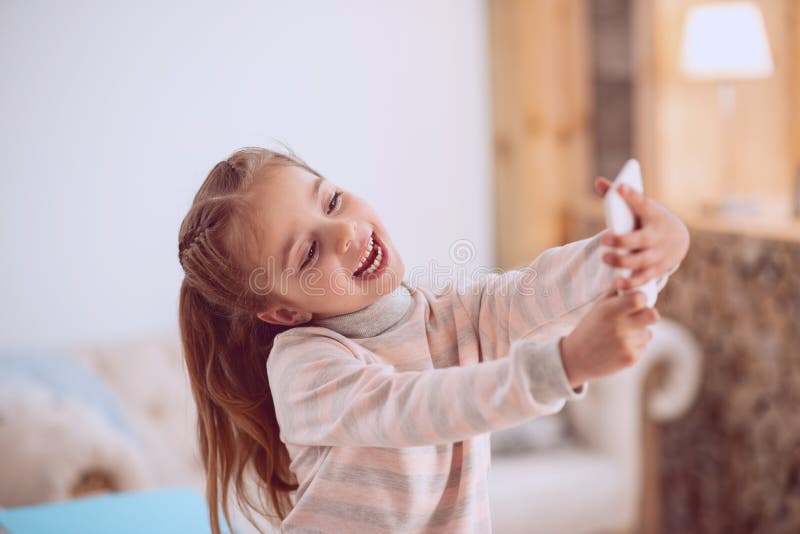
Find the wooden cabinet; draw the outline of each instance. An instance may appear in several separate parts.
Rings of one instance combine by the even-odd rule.
[[[565,238],[563,223],[566,204],[573,195],[586,193],[586,178],[589,174],[590,131],[587,4],[584,0],[494,0],[489,3],[494,166],[496,209],[497,255],[499,267],[508,268],[527,263],[540,252]]]
[[[776,215],[791,215],[800,173],[800,2],[793,0],[760,0],[776,70],[771,79],[737,82],[736,130],[728,137],[717,109],[715,83],[686,81],[677,65],[686,8],[700,0],[490,0],[489,7],[497,250],[499,267],[508,268],[526,263],[542,250],[565,242],[566,206],[576,203],[600,204],[590,185],[595,176],[603,174],[610,178],[628,155],[638,158],[642,164],[646,193],[687,218],[700,218],[699,207],[728,193],[759,197],[773,205],[774,224],[792,227],[792,223]],[[728,154],[732,154],[737,181],[722,174]]]

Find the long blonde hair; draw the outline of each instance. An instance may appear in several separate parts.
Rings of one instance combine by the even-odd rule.
[[[185,273],[179,296],[179,324],[183,351],[197,412],[197,438],[206,476],[206,495],[213,534],[220,534],[219,505],[227,522],[231,524],[227,500],[232,483],[238,505],[255,528],[251,510],[263,513],[274,526],[284,519],[293,506],[290,493],[299,487],[289,468],[290,457],[285,445],[279,440],[279,428],[266,372],[266,363],[275,336],[290,327],[272,325],[257,319],[256,313],[263,310],[269,296],[249,290],[248,273],[258,248],[259,230],[255,221],[251,190],[258,173],[272,165],[295,165],[319,175],[293,153],[282,153],[262,148],[242,148],[214,166],[197,193],[179,231],[179,261]],[[255,472],[257,493],[254,500],[244,487],[246,470]]]

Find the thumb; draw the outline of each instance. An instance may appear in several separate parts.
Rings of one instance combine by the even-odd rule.
[[[635,290],[633,291],[624,293],[615,299],[612,304],[613,314],[616,315],[629,315],[647,307],[647,302],[646,295],[640,290]]]
[[[622,184],[617,190],[636,216],[643,222],[649,217],[649,199],[644,194],[629,186],[624,184]]]
[[[603,197],[611,186],[611,182],[604,177],[601,176],[596,178],[593,184],[595,191],[599,196]]]
[[[619,290],[624,289],[625,277],[621,276],[616,276],[611,284],[608,288],[604,296],[616,296]]]

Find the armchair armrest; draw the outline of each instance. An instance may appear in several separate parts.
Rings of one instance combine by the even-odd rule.
[[[591,382],[586,398],[579,402],[567,403],[565,411],[578,438],[588,449],[613,459],[619,467],[618,474],[624,482],[627,494],[623,504],[633,521],[638,514],[639,500],[643,485],[643,457],[645,421],[661,423],[676,419],[687,412],[695,400],[700,386],[702,360],[700,347],[688,329],[673,320],[665,318],[650,327],[654,334],[641,359],[634,365],[613,375]],[[658,368],[664,369],[663,380],[654,381],[647,378]]]
[[[701,376],[701,349],[689,330],[673,320],[665,318],[650,327],[654,334],[639,362],[629,368],[607,377],[591,382],[587,397],[581,402],[569,403],[565,408],[574,429],[588,447],[612,456],[619,456],[622,452],[619,447],[630,441],[622,432],[638,431],[643,416],[656,422],[666,422],[682,416],[691,406],[698,393]],[[650,392],[647,398],[642,399],[646,378],[657,366],[664,366],[665,379]]]

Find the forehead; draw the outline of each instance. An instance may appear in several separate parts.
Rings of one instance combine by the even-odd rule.
[[[301,167],[295,165],[281,164],[272,164],[264,167],[256,173],[256,188],[261,193],[268,195],[278,194],[290,196],[294,195],[299,196],[308,191],[318,176]]]
[[[308,217],[316,207],[312,197],[315,185],[320,177],[300,167],[282,165],[260,170],[254,189],[254,203],[256,207],[255,214],[261,229],[263,242],[261,248],[265,259],[271,257],[276,267],[280,268],[282,247],[288,240],[303,229]]]

